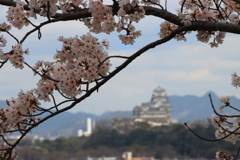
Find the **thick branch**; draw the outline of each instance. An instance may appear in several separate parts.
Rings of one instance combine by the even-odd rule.
[[[164,19],[172,23],[180,26],[184,24],[181,23],[181,21],[178,17],[178,16],[164,9],[161,9],[149,6],[143,6],[143,7],[145,11],[145,15],[152,16],[153,16]]]
[[[2,5],[9,6],[16,6],[16,2],[15,2],[12,0],[0,0],[0,4]],[[24,5],[24,9],[26,10],[30,10],[30,8],[26,5]]]
[[[193,21],[191,26],[187,26],[185,31],[187,31],[194,30],[192,31],[199,30],[220,31],[222,31],[232,33],[240,34],[240,26],[238,25],[231,24],[227,23],[214,22],[206,21],[195,21],[194,23]],[[179,26],[183,25],[180,20],[178,16],[166,10],[153,7],[149,6],[143,6],[145,10],[146,15],[151,16],[159,17],[160,18],[170,22]],[[54,16],[52,17],[53,19],[42,24],[42,26],[46,24],[61,21],[66,21],[75,20],[83,18],[87,18],[91,17],[91,13],[88,11],[88,7],[84,9],[80,9],[80,10],[73,13],[66,14],[62,14],[58,13]],[[15,2],[7,0],[0,0],[0,4],[2,5],[13,6],[15,5]],[[116,6],[117,5],[110,5],[110,6],[113,10],[113,14],[116,14],[118,10]],[[239,4],[240,0],[233,0]],[[37,29],[41,28],[41,26],[40,25]]]
[[[193,22],[191,27],[190,25],[186,31],[194,31],[198,30],[215,31],[221,31],[231,33],[240,34],[240,26],[238,25],[226,23],[216,22],[205,22],[201,21],[203,22]]]
[[[236,25],[234,24],[217,22],[203,21],[196,21],[191,23],[193,24],[190,26],[186,26],[185,29],[186,27],[185,31],[208,30],[211,31],[220,31],[232,33],[240,34],[240,25]],[[181,21],[177,15],[172,14],[172,13],[165,10],[152,7],[148,6],[144,6],[144,7],[146,14],[146,15],[158,17],[165,20],[170,22],[179,26],[180,26],[184,25],[181,23]],[[73,13],[66,15],[62,15],[58,18],[54,19],[54,22],[61,21],[75,20],[77,19],[91,17],[91,15],[88,11],[88,9],[83,9],[83,10]]]

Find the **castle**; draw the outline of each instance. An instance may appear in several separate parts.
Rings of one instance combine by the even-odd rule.
[[[150,102],[140,104],[142,105],[140,106],[136,106],[133,111],[134,119],[135,122],[148,122],[151,126],[155,127],[153,126],[169,125],[173,123],[177,123],[177,120],[173,120],[170,115],[171,111],[172,108],[170,104],[165,90],[159,86],[153,92],[152,98]]]

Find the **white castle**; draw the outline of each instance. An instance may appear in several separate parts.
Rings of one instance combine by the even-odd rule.
[[[142,103],[141,106],[136,106],[133,111],[134,119],[135,122],[148,122],[151,126],[155,127],[153,126],[169,125],[173,123],[177,123],[177,120],[173,120],[170,115],[172,107],[169,102],[165,89],[164,89],[159,86],[154,90],[151,101],[147,103]]]

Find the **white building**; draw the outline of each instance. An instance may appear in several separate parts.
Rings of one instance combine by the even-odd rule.
[[[91,157],[89,156],[85,159],[90,160],[118,160],[118,158],[116,157],[104,157],[106,156],[98,157]]]
[[[87,129],[84,133],[83,130],[79,129],[78,132],[78,137],[84,136],[88,136],[87,137],[91,135],[93,131],[94,127],[94,120],[93,122],[91,118],[87,118],[87,124],[86,122],[87,128]]]
[[[170,104],[165,90],[159,86],[153,92],[152,98],[150,102],[146,103],[142,103],[141,106],[136,106],[133,111],[134,119],[135,122],[148,122],[151,126],[155,126],[168,125],[173,123],[177,123],[177,120],[173,120],[170,115],[171,113],[171,108],[172,108]]]

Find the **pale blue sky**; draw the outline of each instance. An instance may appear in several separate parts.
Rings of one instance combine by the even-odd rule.
[[[179,42],[174,40],[153,49],[144,54],[100,89],[99,92],[94,94],[81,104],[71,110],[71,112],[82,111],[96,114],[100,114],[106,111],[127,110],[132,110],[134,106],[149,101],[153,90],[159,85],[166,90],[168,95],[194,95],[201,96],[208,91],[214,91],[218,96],[233,95],[240,97],[240,91],[231,86],[231,79],[230,75],[235,71],[240,73],[239,52],[239,43],[240,37],[232,34],[227,34],[224,44],[216,48],[211,48],[209,44],[198,42],[195,37],[195,33],[192,33],[188,38],[187,42]],[[86,33],[87,29],[79,22],[69,22],[69,23],[64,22],[49,25],[42,28],[42,39],[39,41],[36,34],[31,35],[23,45],[23,48],[29,48],[31,54],[25,58],[28,63],[33,64],[39,59],[50,60],[56,50],[61,48],[61,43],[55,40],[62,35],[67,37],[71,36],[80,35]],[[142,30],[142,36],[137,40],[135,45],[126,47],[118,40],[116,32],[111,35],[102,34],[96,35],[99,39],[109,38],[110,44],[109,55],[130,55],[145,45],[160,38],[158,36],[160,20],[147,17],[144,21],[140,22],[136,28]],[[15,97],[21,89],[25,91],[35,87],[38,77],[33,77],[30,69],[18,70],[14,69],[9,63],[0,70],[0,100],[4,100],[8,98]],[[13,34],[19,37],[23,36],[24,31],[14,30]],[[8,48],[16,43],[8,37]],[[113,60],[113,65],[119,63],[119,60]],[[1,8],[0,13],[2,16],[5,11]],[[0,22],[4,21],[5,17],[0,17]],[[169,1],[169,6],[174,2]]]

